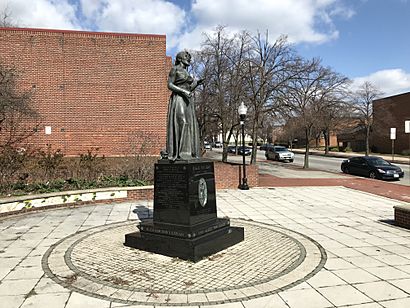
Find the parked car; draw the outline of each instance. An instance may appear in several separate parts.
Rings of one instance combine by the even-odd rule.
[[[360,156],[356,157],[352,157],[348,159],[343,161],[341,165],[341,169],[344,173],[356,175],[369,177],[375,179],[393,179],[398,180],[404,176],[403,170],[399,167],[394,165],[379,157],[375,156]]]
[[[207,142],[204,142],[204,149],[211,149],[211,144]]]
[[[263,144],[260,146],[260,150],[263,151],[265,151],[269,148],[274,146],[275,145],[271,144],[267,143],[269,144]]]
[[[270,160],[285,161],[293,162],[294,160],[294,153],[288,150],[286,147],[282,146],[271,146],[273,147],[268,147],[266,151],[265,150],[265,155],[266,159]]]
[[[223,146],[222,142],[218,141],[216,141],[213,146],[216,148],[222,148]]]
[[[227,152],[233,154],[237,153],[236,152],[236,146],[228,146],[227,148]]]
[[[244,154],[246,156],[251,155],[252,151],[252,148],[250,147],[245,147],[242,146],[238,147],[238,153],[239,155],[243,155]]]

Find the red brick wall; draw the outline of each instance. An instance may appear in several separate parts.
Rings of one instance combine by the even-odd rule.
[[[374,148],[375,152],[388,153],[392,153],[392,143],[390,137],[390,128],[396,128],[395,153],[400,153],[404,151],[410,151],[409,138],[409,134],[405,134],[405,121],[410,119],[410,92],[409,92],[373,101],[373,125],[371,137],[371,144]]]
[[[238,164],[230,164],[219,162],[214,162],[216,188],[219,189],[237,188],[240,183],[239,181],[242,177],[242,165]],[[257,165],[246,165],[246,171],[247,179],[249,187],[255,187],[259,186],[259,182],[258,169]]]
[[[404,206],[397,206],[395,207],[394,208],[394,215],[395,225],[409,229],[410,229],[410,210],[408,209]]]
[[[166,37],[161,35],[122,34],[51,30],[0,28],[0,61],[3,65],[16,67],[22,74],[21,87],[26,89],[33,88],[35,105],[42,116],[42,127],[32,140],[37,147],[50,144],[55,148],[61,148],[66,155],[77,155],[93,148],[100,148],[99,153],[107,155],[128,155],[133,144],[141,144],[141,139],[148,138],[148,153],[157,154],[165,145],[167,104],[169,95],[166,84],[170,60],[166,56]],[[45,135],[44,126],[51,126],[52,131],[51,135]]]

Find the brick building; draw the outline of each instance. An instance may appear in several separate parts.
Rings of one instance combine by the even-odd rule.
[[[138,151],[143,143],[145,152],[156,154],[165,146],[167,105],[169,94],[166,84],[168,72],[171,64],[170,58],[166,56],[166,38],[162,35],[147,35],[35,29],[15,28],[0,28],[0,62],[5,66],[15,66],[21,74],[21,88],[34,90],[33,101],[41,116],[41,125],[39,130],[30,140],[35,146],[42,147],[50,143],[54,149],[61,148],[66,155],[77,155],[93,148],[99,148],[99,154],[110,156],[130,154],[135,146]]]
[[[405,134],[405,121],[410,119],[410,92],[392,96],[373,101],[373,126],[371,136],[372,151],[383,153],[391,153],[392,149],[392,143],[390,137],[390,128],[396,128],[395,153],[410,152],[410,134]]]

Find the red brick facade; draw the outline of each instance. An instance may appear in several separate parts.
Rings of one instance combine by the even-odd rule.
[[[240,183],[240,179],[242,179],[242,165],[238,164],[228,164],[220,162],[215,162],[214,169],[215,167],[215,180],[217,189],[228,189],[237,188]],[[248,185],[251,187],[258,187],[259,183],[258,166],[254,164],[255,165],[246,165],[246,173]]]
[[[410,211],[408,206],[404,205],[399,205],[401,206],[395,206],[394,209],[394,220],[396,225],[405,228],[410,229]]]
[[[137,145],[137,151],[144,140],[147,148],[143,150],[155,155],[165,146],[167,105],[169,95],[166,84],[171,59],[166,56],[166,37],[161,35],[124,34],[15,28],[0,28],[0,62],[6,66],[14,66],[22,73],[21,86],[25,89],[33,88],[35,106],[41,115],[41,128],[32,140],[35,145],[42,147],[49,143],[54,148],[61,148],[66,155],[77,155],[93,148],[99,148],[99,154],[104,154],[109,156],[126,155],[133,151],[132,147]],[[51,127],[51,134],[44,133],[46,126]]]
[[[405,133],[405,121],[410,121],[410,92],[405,93],[380,99],[373,101],[373,125],[371,139],[372,148],[375,152],[386,153],[392,153],[392,142],[390,138],[390,128],[396,128],[395,153],[401,153],[410,151],[409,139],[410,135]]]

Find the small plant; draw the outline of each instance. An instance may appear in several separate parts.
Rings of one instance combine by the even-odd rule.
[[[30,154],[24,149],[11,146],[5,146],[0,149],[0,186],[4,189],[8,189],[11,184],[16,181],[20,181],[20,184],[24,184],[28,176],[24,175],[18,176],[22,171],[30,158]]]
[[[39,151],[39,155],[38,164],[43,171],[44,173],[45,180],[50,180],[55,177],[57,169],[60,167],[63,162],[63,159],[64,155],[60,149],[53,150],[51,144],[48,144],[47,147],[46,151],[42,150]]]
[[[24,208],[27,209],[31,209],[33,206],[31,200],[26,200],[25,202],[24,200],[24,205],[25,203]]]
[[[86,154],[80,154],[80,162],[79,160],[80,171],[81,169],[83,174],[82,174],[85,179],[90,180],[98,178],[98,176],[102,173],[104,169],[103,164],[105,161],[105,156],[103,156],[99,157],[97,151],[98,153],[98,148],[96,148],[94,153],[94,149],[89,149]]]

